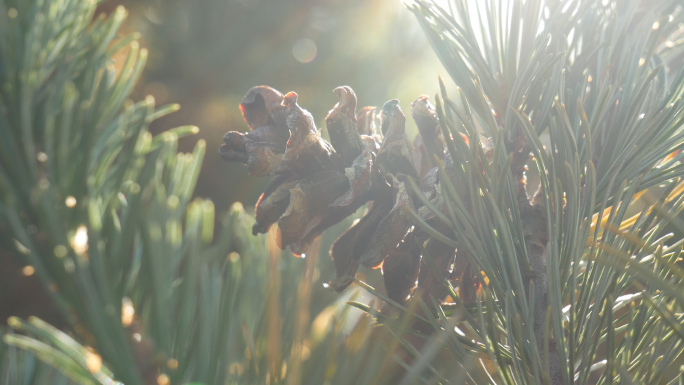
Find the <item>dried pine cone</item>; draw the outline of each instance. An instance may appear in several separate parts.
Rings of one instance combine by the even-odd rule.
[[[375,108],[368,106],[356,112],[357,98],[349,86],[338,87],[333,91],[340,99],[326,118],[331,144],[322,139],[311,114],[297,104],[297,94],[293,92],[283,95],[270,87],[260,86],[250,90],[239,106],[251,131],[246,133],[228,132],[219,153],[226,161],[237,161],[246,164],[253,176],[274,175],[273,179],[256,204],[256,222],[252,233],[266,233],[272,224],[278,223],[280,248],[285,249],[288,245],[294,254],[302,254],[323,231],[350,215],[363,205],[369,203],[367,214],[335,241],[330,252],[336,271],[336,278],[327,286],[338,293],[350,285],[359,266],[376,268],[381,266],[388,295],[397,302],[405,302],[418,287],[422,296],[444,297],[447,293],[434,271],[422,261],[421,246],[432,257],[441,274],[461,286],[463,299],[470,302],[478,285],[476,276],[468,267],[467,258],[451,247],[431,238],[414,227],[407,212],[409,208],[444,234],[454,237],[407,187],[408,177],[419,181],[422,191],[435,206],[444,210],[443,198],[438,192],[439,180],[433,157],[444,162],[447,174],[453,163],[445,150],[445,142],[437,115],[425,95],[412,103],[412,115],[420,132],[410,145],[405,133],[405,117],[396,99],[385,103],[380,112],[380,133],[376,132]]]

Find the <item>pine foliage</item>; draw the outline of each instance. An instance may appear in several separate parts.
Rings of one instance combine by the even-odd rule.
[[[0,245],[12,248],[24,263],[31,266],[70,327],[64,332],[36,318],[12,319],[0,345],[0,384],[78,384],[385,383],[553,384],[676,383],[680,377],[684,339],[683,203],[684,81],[680,40],[684,14],[680,2],[558,1],[450,1],[446,8],[427,0],[408,1],[457,88],[451,91],[443,81],[435,105],[451,163],[437,161],[437,198],[426,197],[415,182],[407,184],[424,208],[407,212],[417,230],[462,252],[481,284],[473,303],[464,303],[451,278],[422,247],[422,261],[444,285],[447,298],[421,297],[403,304],[358,279],[356,285],[386,305],[381,308],[357,301],[338,307],[339,300],[314,307],[315,246],[304,262],[281,254],[271,239],[251,236],[254,220],[237,204],[223,220],[216,221],[212,202],[192,197],[206,145],[200,142],[191,154],[177,153],[178,139],[197,131],[196,127],[179,127],[153,137],[147,130],[152,121],[179,108],[175,105],[158,107],[151,98],[136,103],[127,99],[148,55],[137,44],[135,35],[121,36],[118,31],[127,13],[121,8],[108,17],[94,17],[95,2],[79,0],[0,0],[0,229],[8,233]],[[346,338],[342,316],[354,306],[367,313]]]
[[[463,319],[456,326],[486,348],[492,367],[478,365],[449,328],[453,321],[444,317],[434,326],[452,336],[451,349],[461,362],[471,362],[467,376],[472,383],[667,383],[675,379],[682,348],[682,307],[681,240],[664,231],[682,209],[681,158],[683,110],[682,90],[684,71],[678,58],[683,8],[676,2],[645,3],[608,1],[520,2],[481,2],[451,1],[449,11],[429,2],[418,0],[411,4],[439,56],[459,88],[452,99],[443,88],[440,116],[449,134],[466,133],[472,141],[479,139],[478,132],[494,139],[495,155],[490,165],[479,152],[450,151],[460,167],[451,181],[468,181],[470,202],[464,202],[446,177],[442,192],[450,196],[445,220],[458,236],[454,241],[481,273],[484,283],[476,311],[460,308]],[[516,161],[538,172],[540,185],[530,203],[542,210],[530,215],[517,195]],[[517,148],[534,155],[530,160],[516,155]]]

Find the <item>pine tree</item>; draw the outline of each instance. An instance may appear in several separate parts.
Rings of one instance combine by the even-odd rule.
[[[612,1],[451,1],[447,10],[428,0],[408,2],[457,87],[451,91],[444,81],[432,107],[427,96],[414,101],[412,115],[421,133],[412,143],[406,140],[400,101],[385,102],[377,131],[372,109],[356,110],[356,97],[348,86],[335,89],[340,99],[325,121],[332,143],[322,140],[310,114],[297,104],[297,95],[259,86],[245,96],[241,108],[251,132],[226,134],[222,157],[246,163],[254,175],[276,175],[257,206],[255,220],[238,205],[216,226],[212,202],[191,197],[205,150],[201,141],[192,154],[177,153],[178,139],[198,129],[183,126],[152,137],[147,125],[178,106],[155,107],[153,99],[135,103],[127,99],[147,57],[132,37],[116,34],[126,14],[121,8],[107,18],[93,18],[95,3],[81,0],[0,0],[0,229],[10,235],[1,243],[35,272],[68,324],[63,332],[36,318],[11,318],[0,353],[3,383],[163,384],[200,383],[360,383],[551,383],[674,383],[679,375],[684,336],[681,208],[684,70],[678,62],[683,9],[676,0],[647,4]],[[368,313],[345,338],[333,303],[310,322],[316,259],[333,223],[348,226],[353,212],[371,202],[363,217],[331,246],[337,275],[328,287],[340,292],[353,283],[375,296],[383,306],[348,302]],[[358,266],[377,267],[383,265],[385,292],[354,277]],[[308,255],[304,261],[281,253],[276,246]],[[62,373],[51,371],[36,362],[36,357]],[[110,59],[117,53],[126,57],[122,64]]]
[[[325,118],[331,143],[322,140],[309,113],[297,104],[296,93],[283,94],[264,86],[252,89],[240,105],[251,133],[228,132],[221,153],[227,161],[242,161],[254,175],[276,175],[257,203],[255,233],[265,232],[277,221],[280,243],[297,254],[305,253],[315,237],[368,201],[373,207],[331,246],[337,277],[328,287],[341,292],[353,282],[358,267],[383,267],[387,305],[417,318],[411,328],[430,340],[439,332],[460,365],[451,375],[463,374],[472,383],[660,382],[677,374],[672,368],[682,351],[680,240],[665,232],[667,223],[677,222],[682,196],[680,149],[683,144],[682,69],[673,40],[681,33],[682,9],[676,2],[661,2],[647,9],[635,2],[628,6],[614,2],[450,2],[449,12],[431,2],[418,0],[410,4],[458,89],[450,98],[443,83],[432,107],[424,96],[412,103],[412,115],[419,130],[411,152],[405,133],[405,118],[396,99],[386,102],[380,111],[381,131],[367,130],[369,107],[356,111],[356,96],[348,86],[334,89],[341,99]],[[421,357],[412,366],[403,384],[433,370],[431,379],[450,380]],[[527,186],[527,172],[536,170],[537,186]],[[475,366],[473,360],[488,355],[488,365]],[[373,315],[383,323],[388,311]]]

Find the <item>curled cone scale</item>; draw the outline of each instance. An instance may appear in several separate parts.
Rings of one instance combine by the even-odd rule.
[[[387,256],[382,266],[382,271],[386,290],[389,297],[395,301],[401,303],[405,302],[407,298],[416,285],[421,269],[421,252],[413,233],[409,233]]]
[[[339,101],[329,113],[326,119],[326,123],[331,143],[338,155],[342,165],[350,165],[355,158],[362,152],[362,144],[360,136],[357,130],[356,106],[357,102],[356,96],[352,89],[347,86],[335,88],[334,93],[339,96]]]
[[[429,101],[428,97],[423,95],[417,99],[412,104],[412,111],[411,113],[420,133],[420,137],[428,153],[435,155],[443,161],[446,147],[443,135],[435,109]]]
[[[290,190],[296,186],[297,182],[289,173],[285,173],[276,176],[258,200],[255,210],[255,216],[256,222],[253,227],[252,231],[253,235],[261,233],[267,233],[272,224],[276,223],[285,212],[290,203]]]
[[[278,91],[266,86],[259,86],[251,89],[243,99],[240,105],[243,117],[251,130],[245,133],[234,131],[229,132],[223,137],[224,143],[219,150],[220,155],[226,160],[232,162],[239,162],[247,165],[251,175],[258,176],[273,175],[280,170],[283,156],[290,133],[285,121],[287,112],[283,104],[283,95]]]
[[[435,167],[432,156],[437,156],[440,160],[444,159],[446,146],[437,115],[433,106],[430,104],[427,96],[421,96],[412,103],[412,109],[411,114],[418,128],[420,134],[415,137],[413,144],[413,161],[420,176],[422,177]]]
[[[371,106],[363,108],[357,112],[357,132],[362,135],[366,135],[375,138],[377,135],[377,131],[375,122],[376,114],[376,108]]]
[[[399,105],[399,101],[395,99],[387,102],[383,105],[381,115],[381,129],[383,134],[383,138],[381,146],[378,152],[378,167],[386,176],[401,174],[407,175],[417,178],[417,173],[412,161],[407,139],[405,132],[405,125],[406,119]]]
[[[405,210],[408,204],[408,196],[404,182],[399,182],[395,179],[394,187],[395,193],[395,197],[391,199],[392,207],[386,215],[382,219],[375,230],[371,239],[368,245],[360,256],[360,261],[363,266],[372,268],[379,267],[387,255],[389,255],[401,241],[406,234],[410,226]]]
[[[338,238],[331,248],[330,254],[334,262],[336,273],[336,279],[327,284],[329,288],[336,292],[346,289],[352,282],[360,263],[361,254],[370,247],[374,235],[379,225],[392,208],[392,203],[389,199],[388,200],[374,201],[368,213]]]
[[[364,146],[363,152],[354,160],[350,166],[344,169],[344,175],[348,178],[350,186],[346,193],[335,200],[332,205],[334,207],[341,207],[348,206],[354,202],[357,198],[362,196],[371,190],[371,182],[374,158],[374,151],[376,147],[374,140],[366,135],[361,138]]]
[[[297,250],[292,251],[300,255],[300,249],[309,243],[310,234],[327,218],[336,214],[334,210],[328,209],[341,193],[349,188],[348,178],[336,172],[324,171],[305,177],[298,181],[295,187],[290,190],[290,200],[289,205],[278,222],[280,233],[280,247],[284,249],[288,245],[298,245]]]
[[[290,92],[284,96],[283,104],[287,110],[286,124],[289,130],[290,134],[283,157],[283,163],[286,168],[296,176],[305,176],[318,171],[332,168],[334,164],[333,159],[335,152],[331,145],[320,137],[320,133],[316,128],[312,115],[306,110],[300,107],[297,102],[298,95],[294,92]]]

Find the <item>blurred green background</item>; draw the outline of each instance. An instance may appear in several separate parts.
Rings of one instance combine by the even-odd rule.
[[[368,105],[380,106],[387,100],[397,98],[406,112],[410,103],[422,94],[433,95],[438,90],[437,73],[445,73],[414,17],[399,0],[143,0],[106,1],[100,9],[107,13],[121,3],[130,11],[127,29],[141,32],[143,45],[148,47],[150,57],[133,99],[138,100],[153,94],[158,104],[180,103],[181,111],[155,122],[153,130],[160,131],[176,126],[190,124],[200,126],[200,134],[183,140],[181,150],[189,151],[197,140],[204,138],[209,147],[195,195],[213,199],[220,214],[236,201],[243,202],[247,208],[254,205],[269,178],[249,178],[245,166],[225,163],[217,154],[223,135],[230,130],[246,131],[238,106],[244,94],[255,85],[269,85],[283,92],[296,91],[299,95],[299,104],[310,111],[326,137],[324,118],[337,101],[331,90],[340,85],[350,85],[356,92],[360,107]],[[414,130],[413,123],[409,118],[409,130]]]
[[[366,382],[337,380],[338,383],[373,383],[395,383],[402,374],[389,364],[405,365],[404,357],[414,358],[406,384],[435,359],[452,375],[461,369],[440,354],[445,338],[430,338],[429,344],[391,336],[403,335],[411,316],[400,322],[401,331],[372,327],[371,317],[360,317],[380,305],[360,284],[339,295],[321,287],[334,276],[331,260],[326,254],[332,242],[364,209],[325,232],[307,259],[298,259],[276,250],[274,235],[251,237],[251,219],[240,209],[233,211],[234,222],[224,221],[205,233],[216,232],[219,243],[227,240],[225,248],[176,247],[180,258],[171,259],[159,236],[138,242],[146,261],[134,274],[136,284],[127,300],[131,310],[135,309],[142,324],[127,322],[109,317],[95,318],[103,309],[107,281],[92,283],[89,278],[109,275],[87,272],[75,279],[75,289],[70,299],[76,303],[88,297],[79,316],[88,329],[79,324],[72,331],[87,344],[94,346],[119,374],[135,376],[127,360],[134,357],[140,372],[160,384],[169,384],[165,366],[173,374],[182,365],[172,382],[203,377],[202,383],[216,383],[224,369],[233,377],[285,379],[286,364],[311,378],[367,378]],[[436,74],[445,73],[411,14],[398,0],[294,1],[218,0],[100,0],[98,13],[110,13],[121,4],[130,11],[122,34],[140,31],[142,44],[151,56],[131,100],[142,100],[151,94],[159,104],[180,103],[181,111],[154,122],[153,131],[157,134],[175,126],[198,125],[201,133],[182,140],[180,151],[190,152],[198,140],[205,139],[208,148],[195,195],[213,200],[196,204],[189,215],[199,225],[190,228],[189,237],[176,237],[177,219],[167,214],[170,199],[161,188],[152,210],[137,211],[137,218],[153,214],[139,226],[167,226],[167,240],[177,239],[186,246],[199,239],[200,215],[213,225],[214,205],[220,219],[236,200],[244,203],[249,213],[269,178],[249,178],[245,166],[226,163],[216,154],[226,131],[247,129],[237,106],[244,94],[255,85],[270,85],[284,92],[297,91],[300,105],[310,110],[325,137],[324,117],[337,101],[331,89],[341,85],[352,85],[359,99],[359,106],[383,104],[386,100],[397,98],[407,113],[411,102],[422,94],[434,95],[437,90]],[[33,267],[18,265],[0,249],[0,318],[34,314],[59,327],[69,328],[41,288]],[[93,262],[77,260],[80,266],[104,266],[105,244],[93,241]],[[383,292],[379,271],[364,269],[357,277]],[[0,369],[19,367],[27,374],[36,361],[23,357],[24,367],[3,362],[0,348]],[[122,324],[139,345],[121,339]],[[352,298],[357,299],[366,312],[343,303]],[[588,299],[585,310],[604,312]],[[603,287],[590,281],[587,298],[593,298],[592,290]],[[563,317],[556,317],[555,331],[564,329]],[[411,118],[407,122],[410,138],[416,131]],[[399,350],[400,339],[416,350]],[[457,345],[461,346],[455,328],[448,328]],[[125,59],[124,51],[114,58],[118,67]],[[40,229],[30,224],[27,233],[37,233]],[[480,361],[485,371],[499,370]],[[8,239],[6,249],[20,249]],[[50,282],[50,291],[64,290]],[[610,292],[608,302],[621,297]],[[72,274],[65,265],[58,273]],[[149,178],[140,184],[155,187]],[[652,352],[660,350],[657,337]],[[166,357],[152,352],[172,352]],[[298,383],[294,374],[287,382]],[[104,233],[93,227],[92,235]],[[607,275],[591,275],[603,280]]]

